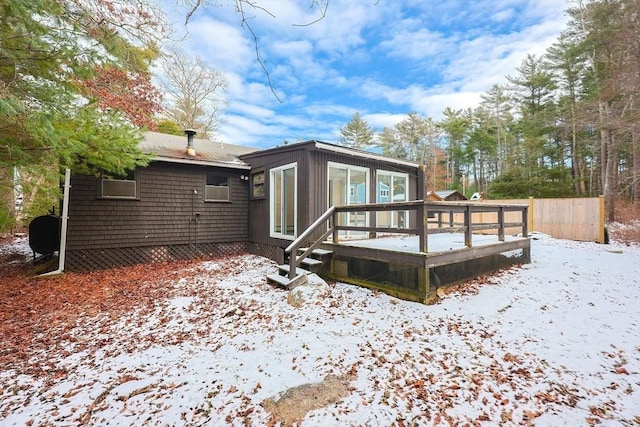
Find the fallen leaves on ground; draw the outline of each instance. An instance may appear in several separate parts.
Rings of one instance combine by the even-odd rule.
[[[302,419],[302,425],[499,425],[557,425],[569,419],[579,424],[593,425],[614,420],[639,392],[637,365],[640,347],[633,354],[609,344],[587,355],[597,358],[602,368],[593,373],[572,371],[537,354],[553,332],[522,332],[523,324],[549,322],[550,313],[557,312],[557,299],[535,299],[538,293],[500,289],[509,297],[491,312],[491,319],[464,313],[481,299],[480,291],[510,283],[516,289],[522,269],[509,270],[458,287],[458,293],[447,293],[444,304],[432,307],[400,301],[383,294],[340,283],[330,284],[331,293],[313,304],[298,309],[286,303],[286,292],[267,286],[265,276],[275,270],[275,264],[262,258],[247,255],[215,260],[149,265],[89,273],[69,273],[57,278],[37,279],[12,267],[12,274],[0,279],[0,332],[4,340],[0,353],[0,421],[12,425],[276,425]],[[338,398],[296,408],[295,391],[325,378],[340,378]],[[273,404],[301,410],[288,418],[277,418]]]

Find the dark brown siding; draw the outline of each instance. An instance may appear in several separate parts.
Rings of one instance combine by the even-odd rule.
[[[328,163],[331,162],[368,168],[370,173],[369,203],[375,203],[376,185],[376,174],[377,170],[382,170],[401,173],[407,173],[409,176],[409,187],[408,200],[415,200],[417,197],[417,175],[418,169],[407,166],[398,165],[393,163],[384,163],[380,161],[363,159],[349,156],[337,153],[316,150],[312,152],[312,169],[309,171],[312,190],[310,190],[310,216],[305,225],[311,224],[318,217],[327,210]]]
[[[247,160],[252,165],[252,173],[263,170],[265,174],[265,199],[250,200],[249,229],[249,238],[252,243],[285,248],[292,241],[281,239],[270,238],[269,209],[269,196],[271,189],[270,170],[282,166],[293,163],[297,163],[297,189],[298,207],[297,216],[298,232],[304,229],[305,220],[308,216],[308,200],[309,184],[307,171],[308,167],[305,145],[288,147],[283,152],[269,153],[262,156],[254,156]]]
[[[285,146],[262,153],[256,152],[242,158],[252,165],[252,173],[265,170],[265,199],[250,200],[249,235],[256,253],[278,260],[281,259],[282,254],[272,255],[274,248],[284,248],[290,244],[291,240],[275,239],[269,237],[269,215],[270,169],[297,162],[298,166],[298,235],[327,209],[328,162],[333,162],[369,168],[371,173],[370,194],[375,194],[375,174],[378,169],[409,174],[409,200],[415,200],[417,196],[417,176],[419,168],[399,165],[392,162],[387,163],[376,160],[371,160],[339,153],[329,152],[316,149],[314,143],[303,143],[298,145]]]
[[[67,251],[79,251],[126,248],[203,244],[221,242],[246,242],[248,238],[248,183],[240,178],[241,175],[248,175],[248,171],[199,166],[180,165],[156,162],[145,168],[140,168],[135,172],[139,187],[139,199],[133,200],[97,199],[97,187],[99,179],[89,176],[73,176],[71,182],[67,244]],[[203,202],[207,172],[229,176],[231,202]]]

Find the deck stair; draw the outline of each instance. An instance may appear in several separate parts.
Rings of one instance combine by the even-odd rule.
[[[295,275],[293,278],[289,278],[290,264],[278,265],[278,273],[267,275],[267,281],[271,284],[286,289],[291,289],[307,282],[307,275],[321,272],[329,263],[331,259],[332,251],[316,248],[311,251],[305,258],[297,260],[300,266],[296,268]],[[297,250],[300,255],[306,253],[308,248],[301,248]]]
[[[313,272],[320,272],[328,263],[332,254],[330,251],[323,250],[319,247],[329,236],[333,235],[334,242],[336,242],[335,226],[329,221],[333,218],[335,210],[335,206],[331,206],[296,238],[291,244],[284,249],[285,259],[288,257],[288,264],[278,266],[278,276],[283,276],[284,279],[275,275],[267,275],[267,282],[289,289],[307,282],[307,275]],[[324,227],[327,231],[321,231]],[[308,244],[306,248],[301,246]]]

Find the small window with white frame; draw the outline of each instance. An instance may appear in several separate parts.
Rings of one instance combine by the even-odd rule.
[[[98,184],[98,198],[109,199],[125,199],[138,200],[138,183],[136,179],[135,172],[132,170],[125,176],[113,178],[100,178]]]
[[[230,201],[229,182],[229,178],[223,175],[207,174],[206,178],[205,195],[205,201],[211,201],[226,202]]]

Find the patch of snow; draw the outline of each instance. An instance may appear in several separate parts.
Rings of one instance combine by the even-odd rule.
[[[532,241],[532,264],[507,270],[473,293],[449,294],[438,305],[425,306],[343,283],[330,284],[328,294],[298,309],[287,304],[287,292],[268,286],[264,276],[276,269],[273,262],[254,256],[233,257],[223,266],[204,263],[202,273],[193,278],[175,280],[172,295],[146,312],[141,309],[114,321],[100,315],[85,315],[76,323],[67,348],[82,342],[96,345],[63,357],[51,353],[49,362],[62,372],[53,385],[12,370],[0,370],[0,424],[4,426],[41,425],[267,425],[271,417],[260,403],[302,384],[315,383],[332,374],[349,380],[351,394],[334,404],[307,413],[300,426],[400,424],[439,426],[454,424],[559,426],[598,424],[608,426],[634,425],[640,417],[640,247],[564,241],[537,234]]]
[[[15,254],[22,255],[26,257],[31,256],[33,252],[29,245],[29,240],[27,236],[19,237],[14,239],[10,242],[5,244],[0,245],[0,257],[10,254]],[[22,263],[24,260],[15,260],[8,263]]]

